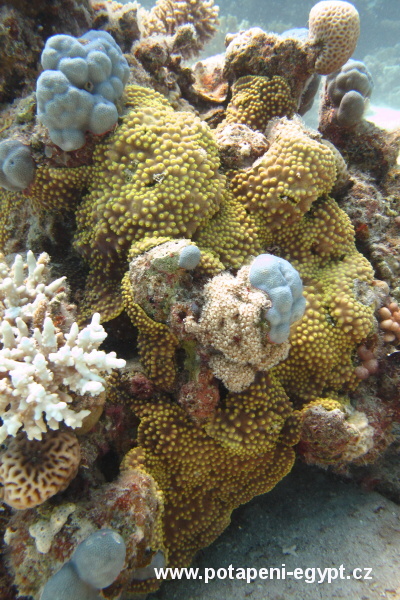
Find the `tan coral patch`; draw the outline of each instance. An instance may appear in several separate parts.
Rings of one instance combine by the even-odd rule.
[[[3,501],[10,506],[17,509],[25,509],[38,506],[57,493],[65,489],[76,475],[80,460],[80,448],[79,443],[75,435],[69,432],[52,432],[47,434],[42,441],[34,440],[29,440],[22,434],[11,440],[7,448],[0,455],[0,482],[2,486]]]
[[[316,72],[322,75],[327,75],[339,69],[352,55],[356,47],[360,31],[360,26],[359,15],[355,7],[351,3],[339,0],[322,0],[311,9],[309,17],[309,36],[311,40],[322,44],[322,50],[316,61],[315,68]]]

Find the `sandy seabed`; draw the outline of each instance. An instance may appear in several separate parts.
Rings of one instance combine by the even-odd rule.
[[[230,526],[215,543],[200,553],[193,565],[203,576],[203,580],[192,581],[186,580],[165,582],[158,592],[149,596],[149,600],[363,600],[400,599],[400,506],[374,492],[364,491],[351,482],[344,481],[319,469],[298,464],[294,469],[272,492],[256,498],[235,512]],[[208,567],[216,570],[233,564],[233,569],[252,567],[257,569],[275,567],[282,568],[283,563],[287,572],[298,568],[338,568],[344,566],[343,577],[328,583],[307,583],[290,576],[285,579],[264,580],[257,578],[250,583],[242,580],[216,579],[204,584],[204,569]],[[371,579],[352,579],[351,572],[356,567],[372,569]]]

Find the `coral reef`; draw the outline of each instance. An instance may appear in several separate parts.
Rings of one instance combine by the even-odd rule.
[[[266,293],[272,302],[272,307],[265,314],[270,326],[268,337],[273,343],[282,343],[289,339],[291,325],[303,317],[306,303],[303,294],[303,286],[299,274],[288,261],[270,254],[261,254],[250,264],[249,279],[250,284]]]
[[[118,282],[118,271],[123,266],[131,243],[147,236],[190,236],[218,210],[224,186],[224,179],[218,172],[218,159],[216,145],[207,127],[191,113],[174,111],[162,96],[151,90],[132,86],[127,89],[127,100],[131,108],[122,125],[107,143],[96,147],[90,172],[89,191],[76,214],[78,226],[75,243],[77,248],[90,262],[92,269],[90,276],[91,294],[98,297],[96,304],[103,319],[109,319],[122,310],[121,300],[116,295],[114,307],[106,296],[104,273],[105,268],[111,281]],[[46,187],[58,184],[50,170]]]
[[[139,448],[144,465],[160,484],[164,491],[165,506],[164,537],[169,565],[187,564],[197,550],[209,544],[227,525],[232,509],[261,491],[269,490],[290,469],[294,459],[294,453],[291,447],[297,440],[296,421],[286,431],[283,427],[285,420],[291,413],[291,408],[284,393],[274,390],[274,383],[265,376],[241,394],[229,396],[227,409],[216,414],[209,435],[190,421],[182,409],[164,402],[149,407],[143,406],[137,409],[141,419],[138,435]],[[271,438],[259,434],[268,443],[259,449],[251,431],[258,431],[257,421],[251,422],[254,411],[264,427],[275,433]],[[131,464],[136,464],[138,451],[134,449],[128,455]],[[230,419],[230,404],[238,408],[232,408],[232,419]]]
[[[334,465],[347,464],[355,461],[366,454],[374,445],[373,438],[374,430],[369,423],[366,415],[349,407],[344,411],[338,402],[337,407],[329,406],[325,399],[303,409],[301,440],[299,449],[308,464],[327,464]]]
[[[166,0],[157,0],[156,4],[148,14],[142,15],[142,25],[143,33],[145,38],[150,37],[155,34],[171,36],[175,36],[189,26],[192,31],[187,43],[181,48],[183,58],[188,58],[194,54],[198,54],[208,40],[212,38],[217,29],[218,23],[218,7],[214,5],[214,0],[180,0],[176,1]]]
[[[333,185],[336,173],[334,157],[330,149],[316,140],[310,138],[299,123],[287,120],[279,122],[269,135],[270,145],[268,151],[249,169],[236,173],[231,182],[231,187],[234,194],[250,213],[259,214],[269,229],[284,229],[302,216],[321,195],[330,191]]]
[[[137,567],[141,567],[151,559],[151,549],[159,544],[159,523],[162,512],[162,499],[153,479],[140,468],[123,470],[117,479],[111,483],[105,483],[98,477],[93,482],[93,471],[95,471],[95,462],[93,458],[78,474],[79,485],[75,487],[71,501],[60,501],[55,505],[43,504],[39,513],[36,509],[15,512],[9,522],[5,538],[9,548],[7,559],[8,567],[14,575],[14,581],[20,595],[26,595],[40,598],[40,594],[48,580],[70,560],[76,548],[92,534],[102,529],[111,529],[122,535],[126,548],[126,556],[125,567],[118,579],[107,591],[117,597],[132,578]],[[61,523],[61,527],[48,527],[56,517]],[[87,480],[89,467],[92,471],[91,480]],[[43,541],[47,541],[47,546],[43,547]]]
[[[272,33],[267,33],[258,27],[254,27],[245,31],[228,35],[226,39],[227,45],[225,56],[225,62],[224,73],[230,82],[245,76],[282,77],[291,90],[292,98],[298,101],[314,71],[312,63],[315,59],[313,53],[301,40],[294,38],[284,38]]]
[[[67,589],[69,594],[73,594],[75,598],[88,597],[99,598],[96,592],[111,585],[120,573],[124,564],[126,555],[126,547],[123,538],[115,531],[108,529],[101,529],[90,535],[82,542],[78,546],[72,556],[71,560],[64,564],[61,570],[51,577],[43,589],[41,600],[51,600],[54,596],[59,597]]]
[[[367,68],[362,62],[349,60],[346,64],[326,78],[321,102],[319,118],[319,131],[341,152],[349,167],[355,167],[365,173],[369,173],[378,181],[382,180],[396,163],[397,157],[397,147],[396,136],[392,135],[393,141],[385,132],[363,118],[368,101],[373,89],[372,77]]]
[[[24,0],[3,3],[0,9],[0,33],[2,41],[0,55],[0,103],[11,101],[19,95],[33,90],[35,81],[38,75],[37,65],[44,42],[50,36],[61,32],[75,36],[79,36],[90,28],[92,14],[92,10],[88,0],[77,0],[57,1],[50,10],[46,0],[40,0],[34,3]]]
[[[69,151],[81,148],[85,143],[84,133],[88,130],[96,134],[102,134],[112,129],[118,118],[118,112],[115,104],[120,98],[129,75],[128,65],[119,47],[108,33],[91,30],[77,40],[71,36],[59,35],[49,38],[42,53],[41,63],[44,70],[37,80],[36,92],[38,108],[38,118],[48,128],[51,141],[63,150]]]
[[[263,131],[269,122],[273,117],[292,116],[295,107],[290,88],[286,82],[282,77],[275,76],[271,78],[263,77],[248,76],[239,78],[232,87],[232,97],[226,112],[226,122],[243,124],[247,125],[253,129]]]
[[[249,274],[249,266],[239,269],[236,278],[225,272],[215,277],[204,286],[205,303],[197,322],[192,315],[185,318],[185,330],[196,337],[203,346],[211,348],[213,352],[209,362],[212,371],[230,391],[239,392],[246,388],[254,379],[256,372],[268,370],[287,357],[289,346],[285,339],[276,345],[268,342],[272,328],[267,325],[268,314],[279,301],[272,303],[268,294],[254,288],[250,285]]]
[[[0,131],[0,250],[0,295],[0,494],[5,506],[0,525],[6,543],[5,560],[17,594],[49,599],[67,587],[79,596],[115,600],[157,589],[156,566],[183,567],[224,530],[235,507],[272,488],[292,467],[297,453],[304,461],[350,475],[379,460],[396,437],[399,409],[400,272],[398,219],[400,134],[388,134],[362,118],[372,88],[369,74],[359,62],[348,62],[358,38],[359,15],[351,3],[333,0],[320,1],[310,12],[309,31],[292,29],[280,35],[255,27],[227,35],[225,52],[192,65],[183,60],[197,56],[219,25],[213,0],[160,0],[148,11],[136,3],[121,4],[103,1],[80,5],[88,21],[83,31],[67,22],[65,29],[32,35],[25,73],[27,94],[38,77],[38,120],[32,94],[4,108],[4,130]],[[328,74],[321,96],[319,131],[308,129],[298,115],[307,112],[315,96],[321,74]],[[31,61],[47,39],[41,76]],[[34,6],[26,19],[27,26],[41,22]],[[49,92],[43,82],[55,85],[61,75],[64,87]],[[28,11],[27,3],[18,1],[18,20]],[[3,75],[10,65],[0,66],[0,95]],[[102,109],[112,106],[112,120]]]
[[[132,44],[140,38],[139,18],[140,8],[138,2],[129,2],[122,4],[113,0],[107,0],[105,1],[92,1],[91,6],[94,12],[92,23],[92,28],[96,30],[106,30],[113,38],[121,49],[123,53],[127,53],[132,49]]]

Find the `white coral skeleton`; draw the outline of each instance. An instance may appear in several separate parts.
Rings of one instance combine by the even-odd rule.
[[[116,358],[115,352],[107,353],[98,349],[107,335],[100,322],[100,314],[94,314],[89,325],[80,330],[76,322],[72,323],[69,332],[65,333],[55,325],[51,316],[51,303],[65,304],[65,294],[59,292],[65,281],[65,276],[48,284],[47,264],[50,258],[44,252],[37,260],[29,250],[25,265],[22,256],[17,255],[11,268],[0,256],[0,311],[2,319],[0,325],[0,417],[2,421],[0,428],[0,444],[9,435],[14,436],[21,430],[26,432],[28,439],[42,439],[42,434],[49,429],[58,429],[61,422],[72,428],[80,427],[84,418],[90,414],[90,410],[76,410],[77,397],[87,396],[99,396],[105,389],[104,374],[125,366],[125,360]],[[42,316],[40,326],[33,326],[38,314]]]

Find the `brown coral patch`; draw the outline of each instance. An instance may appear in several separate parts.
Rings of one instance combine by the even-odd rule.
[[[42,441],[26,439],[25,435],[20,434],[10,442],[7,448],[0,454],[0,482],[2,486],[2,497],[4,502],[16,509],[25,509],[39,505],[52,496],[65,489],[76,475],[80,460],[80,448],[78,440],[74,434],[67,432],[53,432],[47,434]]]

